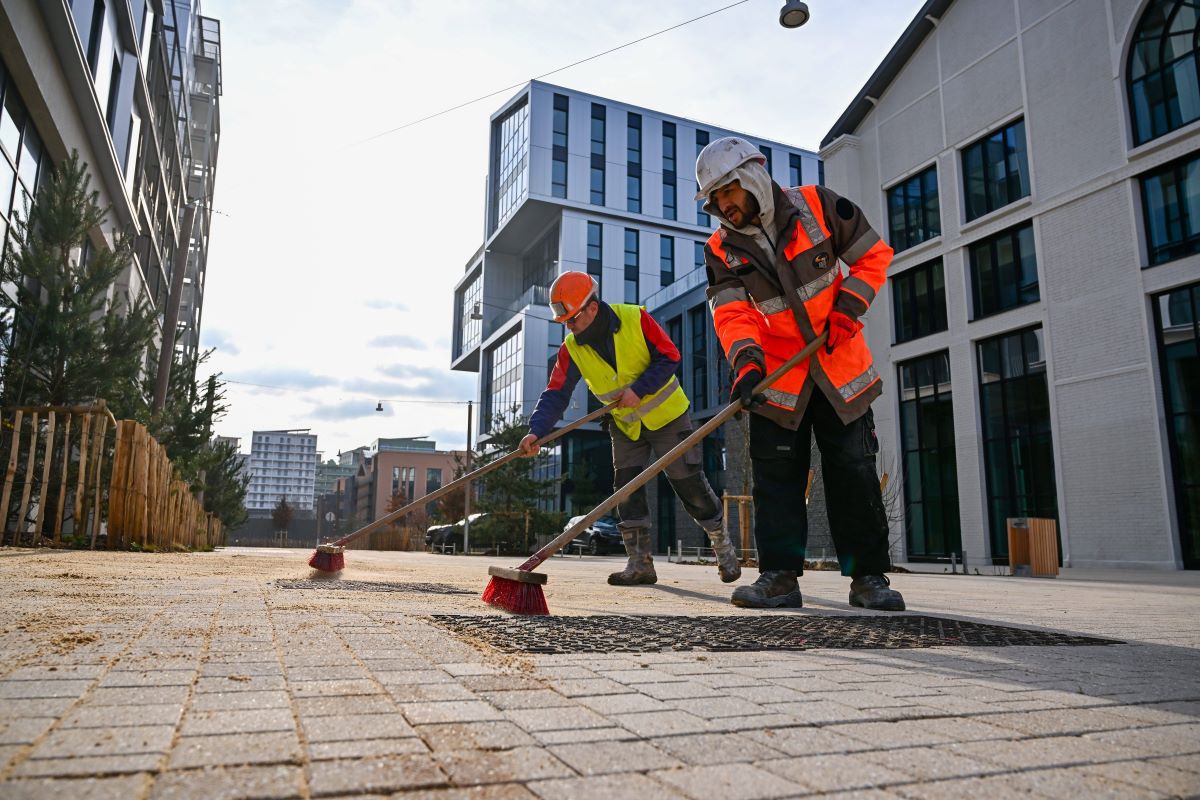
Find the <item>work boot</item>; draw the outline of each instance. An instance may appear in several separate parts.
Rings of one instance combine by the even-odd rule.
[[[739,579],[741,575],[741,566],[735,549],[726,531],[722,528],[706,531],[713,548],[721,581],[726,583],[733,582]]]
[[[803,605],[801,592],[798,587],[797,571],[776,570],[762,572],[757,580],[751,585],[738,587],[732,594],[731,601],[735,606],[751,608],[797,608]]]
[[[650,530],[642,528],[622,532],[622,538],[628,554],[628,562],[624,570],[610,574],[607,580],[610,585],[623,585],[656,584],[657,578],[652,560]]]
[[[857,607],[875,610],[902,611],[906,609],[905,603],[901,593],[890,588],[890,580],[884,575],[869,575],[853,579],[849,595],[849,605]]]

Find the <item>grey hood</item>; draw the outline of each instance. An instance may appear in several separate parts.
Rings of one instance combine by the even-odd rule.
[[[703,207],[706,212],[719,221],[722,226],[752,238],[760,247],[765,255],[767,265],[774,262],[774,243],[778,237],[774,227],[775,213],[772,181],[764,166],[752,160],[736,168],[722,180],[721,185],[727,185],[735,180],[755,197],[759,206],[758,218],[763,224],[770,239],[768,240],[762,229],[752,223],[742,227],[736,227],[722,215],[718,206],[710,197]]]

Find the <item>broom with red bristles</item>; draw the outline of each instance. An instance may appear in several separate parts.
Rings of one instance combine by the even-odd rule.
[[[504,465],[521,456],[521,450],[515,450],[483,466],[368,524],[331,543],[318,545],[308,560],[308,565],[319,572],[334,573],[341,571],[345,567],[344,545],[355,539],[387,526],[411,512]],[[615,402],[598,409],[550,433],[537,442],[538,447],[542,447],[585,424],[599,418],[617,407]]]
[[[490,580],[481,598],[484,602],[514,613],[530,615],[548,615],[549,611],[542,588],[549,576],[533,571],[547,559],[559,551],[602,516],[629,497],[707,436],[744,408],[742,401],[738,400],[731,403],[644,470],[639,475],[546,545],[515,569],[496,566],[489,567]],[[813,355],[826,340],[828,333],[823,333],[756,385],[752,394],[757,395],[767,389],[784,374]]]

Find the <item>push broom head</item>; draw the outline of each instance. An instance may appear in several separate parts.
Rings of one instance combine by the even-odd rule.
[[[544,595],[542,586],[547,580],[546,574],[492,566],[489,568],[490,580],[481,598],[486,603],[516,614],[537,615],[548,615],[549,611]]]
[[[308,565],[319,572],[333,573],[339,572],[345,567],[344,547],[324,544],[318,546],[309,559]]]

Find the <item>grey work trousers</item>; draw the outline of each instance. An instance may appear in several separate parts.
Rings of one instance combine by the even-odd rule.
[[[643,424],[638,440],[632,440],[610,422],[609,427],[613,450],[614,478],[614,492],[634,479],[651,463],[683,441],[693,430],[689,416],[686,412],[658,430],[650,430]],[[723,521],[723,514],[721,505],[702,471],[702,449],[699,444],[665,468],[665,475],[690,516],[706,531],[721,529]],[[626,500],[618,505],[619,527],[623,532],[651,528],[651,522],[644,485],[638,489]]]

